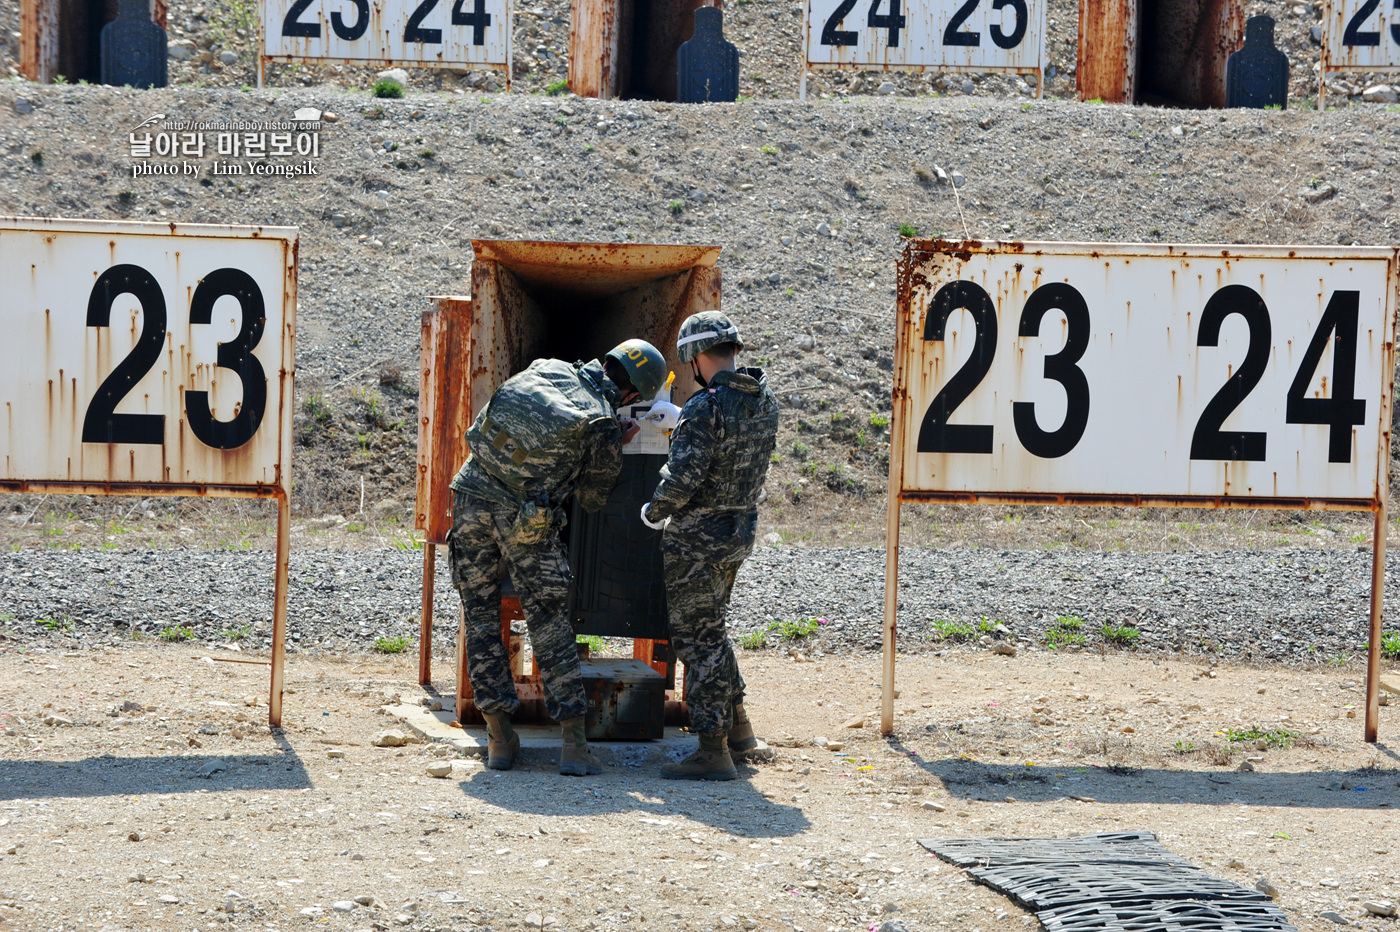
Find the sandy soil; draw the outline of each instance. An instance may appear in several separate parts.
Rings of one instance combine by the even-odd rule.
[[[14,929],[457,928],[854,930],[897,917],[913,930],[1029,928],[1032,918],[917,847],[919,837],[1056,836],[1132,828],[1155,830],[1169,849],[1214,873],[1250,886],[1262,875],[1279,887],[1279,904],[1302,931],[1334,928],[1320,913],[1331,908],[1367,928],[1389,928],[1389,920],[1363,918],[1362,900],[1400,897],[1393,846],[1396,751],[1361,742],[1361,688],[1354,669],[1297,671],[1135,659],[1118,653],[1005,657],[956,651],[901,660],[896,733],[883,740],[876,730],[878,659],[825,657],[800,665],[778,653],[745,653],[751,708],[780,757],[725,785],[663,783],[651,768],[611,768],[598,779],[563,778],[542,762],[502,775],[461,759],[446,780],[425,773],[442,746],[370,747],[369,737],[392,722],[378,708],[392,697],[418,698],[410,657],[339,662],[299,657],[290,664],[284,732],[265,731],[266,666],[209,662],[183,645],[66,654],[33,646],[0,652],[0,917]],[[1288,748],[1228,740],[1230,729],[1288,734]],[[845,743],[840,753],[814,747],[817,735]],[[1390,708],[1382,709],[1381,738],[1394,740]]]

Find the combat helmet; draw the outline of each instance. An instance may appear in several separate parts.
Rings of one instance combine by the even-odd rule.
[[[718,310],[711,310],[692,315],[685,320],[680,329],[677,341],[677,351],[680,362],[689,363],[703,352],[721,343],[734,343],[741,351],[744,346],[738,330],[728,317]]]
[[[667,379],[668,368],[663,356],[651,343],[640,339],[629,339],[619,344],[606,354],[606,358],[613,360],[623,367],[642,399],[654,398]]]

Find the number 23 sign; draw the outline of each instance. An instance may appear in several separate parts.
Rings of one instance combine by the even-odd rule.
[[[511,3],[507,0],[264,0],[263,60],[357,62],[381,65],[492,67],[509,70],[511,49]]]
[[[807,0],[805,41],[808,69],[843,69],[1039,72],[1042,67],[1046,0]]]
[[[1378,503],[1386,488],[1397,291],[1397,252],[1387,248],[1252,247],[957,243],[922,241],[908,245],[900,263],[900,325],[896,375],[896,446],[891,488],[909,500],[925,498],[1249,505],[1267,500],[1360,507]]]
[[[285,496],[290,487],[291,409],[296,291],[296,229],[0,218],[0,488],[27,490],[57,488],[160,491]]]

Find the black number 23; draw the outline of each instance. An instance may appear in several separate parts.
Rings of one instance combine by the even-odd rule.
[[[1035,289],[1022,310],[1018,331],[1020,337],[1038,337],[1046,312],[1059,309],[1065,316],[1068,328],[1063,349],[1044,359],[1043,377],[1061,384],[1066,393],[1067,409],[1063,423],[1054,430],[1044,430],[1037,421],[1034,402],[1013,402],[1013,420],[1018,439],[1027,451],[1042,458],[1058,458],[1070,452],[1082,438],[1088,421],[1090,399],[1088,382],[1078,364],[1089,345],[1090,317],[1086,301],[1074,287],[1062,282],[1052,282]],[[928,312],[923,337],[924,341],[943,341],[948,319],[955,310],[966,309],[973,319],[975,331],[971,358],[943,386],[925,413],[917,443],[917,452],[966,453],[993,453],[993,425],[957,425],[947,423],[953,412],[971,393],[991,369],[997,341],[996,309],[990,295],[976,282],[959,280],[944,285],[935,295]]]
[[[133,294],[142,310],[142,329],[131,352],[113,369],[94,394],[84,418],[82,437],[84,443],[117,444],[163,444],[165,440],[165,414],[119,414],[114,409],[158,361],[166,337],[167,309],[162,289],[150,271],[136,265],[119,263],[100,274],[89,296],[87,327],[109,328],[113,303],[120,294]],[[261,289],[246,271],[223,267],[204,276],[191,298],[190,324],[210,324],[215,301],[224,296],[234,297],[241,309],[242,324],[235,339],[218,345],[216,367],[234,371],[241,381],[244,397],[232,421],[214,420],[206,390],[184,392],[188,427],[201,442],[216,449],[234,449],[245,445],[257,432],[267,406],[267,379],[261,363],[253,354],[265,328],[265,305]]]

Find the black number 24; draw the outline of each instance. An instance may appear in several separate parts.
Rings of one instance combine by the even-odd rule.
[[[472,10],[469,14],[463,10],[464,0],[455,0],[450,16],[451,26],[472,26],[472,44],[478,46],[485,45],[485,28],[491,25],[492,17],[486,10],[485,0],[472,0]],[[443,33],[441,29],[423,27],[422,22],[436,7],[439,0],[420,0],[407,20],[403,35],[403,41],[430,44],[443,44]],[[339,9],[330,13],[331,28],[338,37],[346,41],[356,41],[364,36],[371,21],[369,0],[349,0],[355,10],[356,19],[348,25]],[[314,0],[294,0],[283,20],[281,36],[297,38],[320,38],[322,34],[320,22],[303,21],[299,18],[311,7]],[[889,0],[897,5],[900,0]]]
[[[165,414],[119,414],[114,409],[159,360],[167,326],[167,308],[161,287],[149,270],[133,264],[118,264],[100,274],[90,294],[86,322],[88,327],[109,328],[113,302],[121,294],[133,294],[142,309],[142,329],[131,352],[116,366],[95,392],[84,418],[82,437],[83,443],[160,445],[165,442]],[[240,304],[242,323],[237,337],[218,346],[216,365],[237,373],[243,388],[243,400],[231,422],[213,419],[206,390],[184,392],[188,427],[203,444],[218,449],[233,449],[243,446],[256,434],[267,407],[267,379],[260,361],[252,355],[266,327],[263,293],[249,274],[239,269],[223,268],[206,275],[195,289],[190,306],[190,324],[211,324],[214,304],[220,297],[231,296]]]

